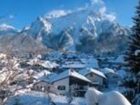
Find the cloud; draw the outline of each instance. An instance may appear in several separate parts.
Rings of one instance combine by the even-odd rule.
[[[12,15],[9,15],[8,18],[10,19],[12,19],[16,16]]]
[[[105,15],[108,20],[112,21],[116,20],[116,16],[111,14],[107,14]]]
[[[103,4],[105,3],[101,0],[90,0],[90,3],[92,4],[101,3],[99,4]]]
[[[102,19],[106,19],[110,21],[114,21],[116,19],[116,15],[115,17],[114,13],[108,12],[107,8],[103,0],[89,0],[90,3],[87,4],[86,2],[85,7],[79,7],[75,10],[65,10],[61,9],[57,10],[53,10],[46,14],[45,17],[50,19],[51,18],[56,18],[60,17],[65,16],[68,14],[78,11],[89,9],[94,13],[101,17]]]
[[[70,13],[72,12],[69,10],[65,11],[67,10],[54,10],[50,12],[44,17],[49,18],[56,18],[60,17],[65,16]]]
[[[109,12],[108,13],[107,8],[103,0],[89,0],[90,2],[90,6],[91,4],[92,8],[94,8],[96,13],[98,13],[102,18],[112,21],[116,20],[116,15],[115,17],[114,13]]]

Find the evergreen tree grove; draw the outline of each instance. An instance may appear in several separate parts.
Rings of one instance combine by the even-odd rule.
[[[134,25],[132,29],[132,35],[130,37],[129,46],[128,50],[126,54],[125,61],[126,59],[129,68],[131,72],[135,74],[136,75],[140,70],[140,1],[139,4],[137,7],[136,15],[133,19],[134,21]]]
[[[130,101],[132,101],[132,99],[134,99],[137,94],[140,94],[140,0],[139,3],[137,7],[136,8],[136,14],[134,18],[133,17],[134,25],[132,29],[132,35],[130,36],[129,45],[125,55],[125,58],[129,72],[130,72],[131,76],[130,75],[128,79],[127,77],[127,81],[126,79],[124,86],[128,88],[135,91],[135,94],[132,96]]]

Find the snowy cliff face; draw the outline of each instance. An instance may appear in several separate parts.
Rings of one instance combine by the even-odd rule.
[[[36,38],[40,36],[41,34],[45,33],[46,34],[50,33],[52,28],[52,24],[50,23],[45,19],[41,17],[38,17],[36,21],[32,23],[30,27],[29,28],[28,30],[27,28],[27,32],[31,33],[33,37],[37,37]]]
[[[31,25],[26,31],[27,33],[31,35],[36,39],[40,41],[48,47],[57,50],[61,49],[66,50],[77,50],[82,52],[93,53],[110,53],[123,50],[122,46],[126,47],[127,43],[127,35],[129,34],[129,30],[119,25],[116,21],[115,16],[106,12],[106,8],[100,4],[101,5],[93,4],[92,5],[72,11],[59,10],[55,10],[42,17],[37,18],[37,20],[31,24]]]
[[[110,53],[108,54],[115,53],[120,53],[126,48],[127,44],[127,39],[129,34],[129,30],[119,25],[116,21],[116,20],[115,16],[107,12],[106,8],[103,3],[99,0],[99,3],[95,0],[90,0],[93,2],[89,5],[84,7],[85,8],[80,8],[76,10],[67,10],[69,11],[63,10],[54,10],[42,17],[38,17],[29,27],[24,28],[21,32],[17,32],[16,29],[11,26],[4,25],[0,26],[0,35],[4,34],[14,34],[14,35],[18,33],[20,35],[25,34],[30,36],[27,37],[32,37],[36,41],[44,45],[49,48],[57,50],[68,50],[84,52],[89,53],[103,54]],[[9,38],[8,40],[13,40],[13,38]],[[8,39],[6,38],[5,38],[6,41]],[[2,37],[0,40],[4,38]]]

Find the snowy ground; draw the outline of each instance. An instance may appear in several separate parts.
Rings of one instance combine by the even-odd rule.
[[[27,92],[13,97],[5,104],[8,105],[49,105],[49,101],[48,96],[44,93],[40,92],[36,92],[32,91],[31,92]],[[56,105],[66,105],[68,104],[67,99],[66,97],[62,96],[57,96],[52,94],[50,95],[53,101]],[[74,98],[71,104],[72,105],[85,105],[85,100],[82,98]]]

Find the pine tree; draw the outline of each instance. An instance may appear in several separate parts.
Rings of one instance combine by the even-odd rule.
[[[125,57],[129,67],[132,73],[137,74],[140,70],[140,1],[139,4],[136,8],[137,8],[136,15],[133,19],[134,21],[134,25],[132,29],[132,35],[130,37],[129,46],[128,50],[126,54],[126,57]]]
[[[126,60],[128,69],[130,74],[129,79],[128,77],[125,81],[125,87],[126,87],[134,91],[133,93],[135,93],[134,95],[130,94],[131,97],[129,97],[130,101],[132,101],[136,95],[136,94],[140,94],[140,0],[139,3],[137,7],[136,8],[136,14],[134,18],[133,17],[134,25],[132,29],[132,35],[130,37],[128,49],[126,53],[125,60]]]

